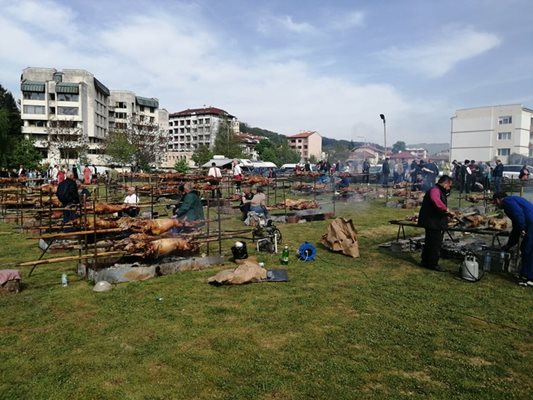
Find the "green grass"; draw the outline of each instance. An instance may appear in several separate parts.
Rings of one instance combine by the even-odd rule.
[[[398,254],[379,249],[378,244],[395,237],[397,228],[386,222],[414,211],[384,208],[382,202],[336,204],[337,215],[352,218],[359,232],[361,258],[354,259],[327,251],[318,243],[329,222],[321,221],[303,224],[278,225],[292,251],[289,272],[290,282],[212,288],[205,280],[227,266],[194,272],[185,272],[146,281],[121,284],[109,293],[93,293],[91,284],[75,276],[73,263],[39,266],[30,278],[24,268],[24,289],[20,294],[0,294],[2,317],[0,327],[1,361],[0,399],[522,399],[531,398],[533,357],[533,290],[517,286],[506,275],[488,274],[476,285],[457,279],[458,261],[443,260],[448,273],[431,272],[417,267],[419,254]],[[36,259],[39,253],[34,240],[27,240],[23,234],[1,234],[2,248],[0,259],[4,268],[17,261]],[[299,244],[306,240],[318,246],[317,260],[308,263],[297,261],[293,255]],[[279,268],[278,255],[258,254],[268,268]],[[69,273],[70,283],[66,289],[60,286],[61,272]],[[1,224],[0,232],[14,232],[12,226]],[[229,259],[229,241],[222,248]],[[241,226],[235,217],[228,227]]]

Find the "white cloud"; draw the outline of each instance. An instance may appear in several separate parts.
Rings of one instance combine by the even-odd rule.
[[[258,27],[258,31],[265,34],[270,33],[276,33],[280,31],[280,30],[284,32],[287,31],[292,33],[301,34],[311,34],[317,32],[316,28],[312,25],[306,22],[295,22],[291,16],[285,15],[284,16],[268,17],[264,18],[259,21]]]
[[[476,31],[470,28],[463,29],[451,29],[444,32],[432,41],[413,47],[394,47],[381,52],[384,59],[392,64],[415,72],[419,72],[429,77],[440,77],[444,75],[454,68],[456,64],[479,55],[496,47],[501,43],[501,39],[497,35],[490,33]]]
[[[0,42],[0,64],[10,66],[0,71],[0,79],[16,83],[22,69],[27,66],[87,69],[111,89],[131,90],[142,96],[159,98],[161,106],[172,112],[205,104],[220,107],[237,116],[241,121],[284,134],[292,134],[305,129],[316,130],[327,137],[357,140],[356,136],[364,136],[381,144],[382,128],[378,113],[385,113],[390,122],[391,138],[412,134],[413,124],[405,124],[410,131],[402,131],[400,121],[408,120],[409,116],[425,114],[425,110],[413,101],[405,98],[388,84],[358,84],[341,77],[320,75],[311,65],[292,57],[279,57],[278,49],[263,51],[260,57],[245,57],[242,49],[228,47],[228,38],[216,31],[199,15],[192,13],[152,13],[125,15],[105,27],[78,28],[79,36],[75,44],[53,34],[37,34],[32,26],[0,17],[0,37],[10,37],[14,40]],[[304,24],[298,25],[288,18],[288,27],[297,31],[312,29]],[[68,18],[64,20],[66,26],[74,22]],[[71,17],[75,14],[66,10],[64,15]]]
[[[332,19],[329,24],[335,29],[338,30],[347,30],[355,28],[363,27],[365,24],[365,13],[361,11],[351,11]]]
[[[74,40],[77,36],[78,29],[74,21],[76,14],[70,9],[48,0],[39,1],[23,0],[18,1],[1,1],[4,18],[14,21],[43,33],[55,36],[62,36],[64,40]]]

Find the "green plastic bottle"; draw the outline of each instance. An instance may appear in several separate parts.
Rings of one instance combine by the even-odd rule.
[[[281,258],[280,260],[281,264],[286,265],[288,265],[289,261],[289,251],[288,246],[285,246],[282,252]]]

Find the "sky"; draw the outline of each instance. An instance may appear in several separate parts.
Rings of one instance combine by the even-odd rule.
[[[385,127],[388,147],[400,140],[409,143],[445,143],[450,139],[450,119],[457,109],[503,104],[519,104],[533,108],[533,29],[530,0],[320,0],[208,0],[186,1],[154,0],[146,1],[124,0],[106,1],[0,0],[0,84],[20,99],[20,74],[25,67],[86,69],[112,90],[132,90],[139,96],[159,98],[160,106],[171,113],[210,105],[223,109],[249,125],[288,135],[308,130],[317,131],[324,137],[383,144]],[[380,117],[385,114],[386,128]]]

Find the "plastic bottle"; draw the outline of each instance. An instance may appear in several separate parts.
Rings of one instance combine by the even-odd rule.
[[[68,285],[68,278],[66,273],[63,273],[61,277],[61,282],[63,287],[67,287]]]
[[[501,268],[502,271],[506,271],[507,269],[507,256],[506,252],[502,251],[500,254],[500,258]]]
[[[492,261],[490,253],[487,251],[484,257],[484,261],[483,266],[484,271],[490,271],[491,269],[491,261]]]
[[[289,251],[288,246],[285,246],[282,252],[280,263],[284,265],[288,265],[289,261]]]

